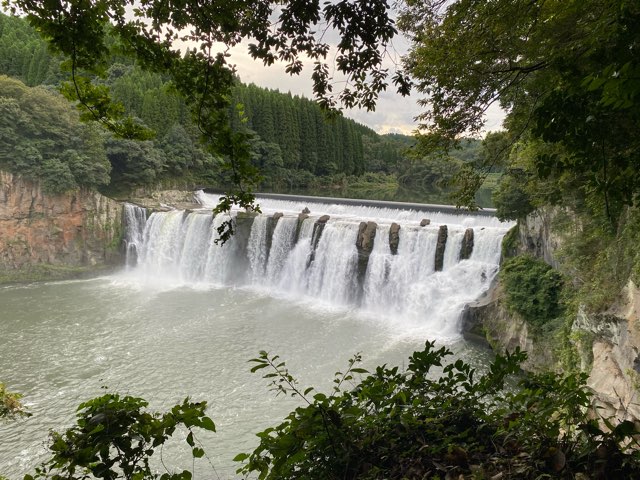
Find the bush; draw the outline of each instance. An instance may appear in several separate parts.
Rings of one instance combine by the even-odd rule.
[[[214,422],[204,414],[206,402],[193,403],[186,399],[163,414],[146,412],[147,402],[140,398],[115,394],[106,394],[78,406],[77,424],[63,433],[52,432],[50,450],[53,458],[36,469],[35,475],[26,475],[24,480],[47,479],[51,478],[71,480],[93,478],[112,480],[120,478],[142,480],[158,479],[167,480],[191,480],[192,474],[188,471],[161,474],[155,473],[149,462],[156,450],[162,447],[178,428],[183,427],[187,433],[185,440],[192,450],[193,459],[205,456],[204,450],[197,446],[193,431],[194,427],[215,432]]]
[[[560,273],[544,262],[527,255],[520,255],[506,260],[501,268],[500,277],[505,289],[507,307],[520,315],[533,326],[541,326],[562,314],[561,294],[563,283]]]
[[[32,415],[25,411],[24,407],[21,402],[22,394],[7,391],[4,383],[0,382],[0,420],[5,419],[14,419],[21,416],[24,417]]]
[[[314,480],[337,479],[489,479],[575,478],[580,472],[592,479],[617,478],[640,478],[640,459],[634,435],[639,433],[632,422],[607,423],[610,433],[603,433],[596,421],[588,419],[586,411],[591,399],[585,386],[586,374],[562,376],[550,373],[523,377],[516,385],[509,381],[527,355],[520,351],[496,357],[483,376],[461,360],[445,365],[444,359],[453,354],[445,348],[436,349],[433,343],[427,342],[426,348],[410,356],[407,372],[381,365],[372,374],[354,367],[360,357],[353,357],[345,373],[336,372],[334,391],[329,396],[310,388],[302,391],[283,363],[264,352],[254,360],[253,371],[268,369],[267,377],[276,392],[300,397],[306,404],[292,411],[282,423],[258,434],[261,443],[253,452],[238,455],[235,460],[245,462],[237,472],[246,476],[257,474],[259,479],[279,480],[296,479]],[[365,375],[359,383],[354,382],[357,375]],[[440,375],[434,375],[435,368],[442,369]]]

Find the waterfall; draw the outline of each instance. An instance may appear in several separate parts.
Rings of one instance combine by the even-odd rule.
[[[250,275],[252,283],[259,283],[263,280],[266,268],[267,257],[269,253],[267,247],[267,230],[268,218],[265,214],[257,217],[254,221],[251,232],[247,249],[247,253],[250,264]]]
[[[349,303],[354,300],[355,288],[357,253],[355,244],[358,224],[336,222],[327,224],[323,230],[317,246],[314,258],[309,267],[307,293],[313,297],[341,305]]]
[[[375,243],[369,262],[365,281],[363,305],[371,311],[389,310],[398,315],[403,314],[408,301],[407,295],[413,285],[434,273],[434,259],[436,243],[438,232],[437,228],[428,227],[419,229],[401,229],[399,246],[397,255],[391,255],[387,235],[381,234],[375,238],[383,237],[384,241]]]
[[[266,268],[266,279],[269,284],[278,284],[281,272],[294,244],[297,225],[297,218],[293,217],[287,218],[281,218],[278,222],[274,230],[272,243]]]
[[[450,230],[448,234],[447,241],[445,248],[445,252],[443,270],[446,270],[452,267],[459,262],[460,256],[460,250],[462,245],[462,241],[464,236],[464,230],[457,230],[459,231]]]
[[[204,275],[203,281],[219,285],[224,285],[236,278],[234,265],[238,248],[237,242],[237,238],[233,237],[223,245],[214,242],[219,238],[217,230],[223,223],[228,220],[228,217],[221,215],[213,219],[207,239],[207,249],[200,261],[205,264]]]
[[[301,295],[306,292],[307,278],[307,269],[311,261],[312,247],[312,236],[314,224],[313,219],[307,219],[302,222],[297,242],[288,256],[283,266],[278,283],[278,290],[296,295]]]
[[[124,222],[124,231],[123,240],[125,252],[126,265],[130,267],[136,265],[138,260],[139,250],[143,242],[143,238],[147,217],[145,209],[135,205],[126,203],[123,208]]]
[[[147,219],[143,210],[131,205],[125,207],[126,230],[125,241],[137,257],[136,273],[155,281],[162,278],[184,285],[236,286],[257,289],[273,296],[307,301],[337,308],[357,309],[365,317],[424,330],[426,335],[448,338],[459,335],[458,319],[463,307],[486,291],[498,270],[501,240],[510,226],[490,217],[430,213],[430,222],[424,222],[425,213],[367,208],[362,217],[352,215],[358,208],[272,201],[261,205],[263,214],[245,214],[236,221],[236,235],[223,246],[216,244],[218,226],[229,217],[213,217],[209,210],[155,212]],[[464,236],[467,229],[473,229],[473,246],[469,258],[461,257]],[[368,221],[371,241],[364,248],[359,227],[362,220]],[[438,253],[436,248],[442,224],[447,226],[446,243],[442,237]],[[442,271],[437,271],[435,257],[440,254]],[[305,206],[311,209],[311,215],[298,215]]]

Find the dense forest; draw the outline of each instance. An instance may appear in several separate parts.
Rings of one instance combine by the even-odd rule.
[[[225,189],[230,181],[220,159],[207,152],[200,143],[198,131],[182,98],[176,94],[168,77],[144,71],[124,56],[114,56],[102,81],[128,113],[154,132],[154,137],[144,141],[125,140],[79,123],[79,118],[56,91],[67,74],[61,64],[62,57],[50,54],[46,44],[27,22],[22,19],[0,14],[0,73],[24,83],[24,88],[8,78],[3,79],[1,93],[6,113],[2,121],[8,133],[0,152],[0,162],[21,173],[44,179],[46,187],[53,191],[61,191],[80,185],[95,186],[116,195],[139,186],[202,186]],[[328,116],[315,102],[301,97],[236,82],[229,112],[234,129],[249,132],[253,165],[259,168],[261,179],[257,189],[267,191],[326,194],[387,199],[445,202],[453,174],[463,164],[477,162],[483,150],[479,140],[468,140],[459,149],[444,153],[424,155],[413,150],[414,137],[398,134],[379,135],[371,129],[341,115]],[[54,115],[44,115],[46,108],[34,108],[35,104],[50,105],[67,119],[69,132],[92,130],[93,147],[91,163],[102,163],[105,155],[111,167],[100,176],[74,174],[82,162],[66,160],[65,145],[69,144],[63,132],[54,133],[57,121]],[[54,165],[51,152],[38,146],[45,140],[60,146]],[[25,117],[30,128],[18,128],[18,116]],[[44,139],[34,133],[35,125],[48,133]],[[87,133],[72,136],[81,142]],[[491,201],[485,196],[483,205],[487,206]],[[29,155],[30,148],[40,153]]]

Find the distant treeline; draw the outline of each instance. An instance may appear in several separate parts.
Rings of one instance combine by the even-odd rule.
[[[451,176],[455,166],[475,158],[479,152],[480,141],[467,142],[464,149],[446,157],[423,158],[411,154],[413,137],[398,134],[380,135],[368,127],[339,115],[330,120],[317,104],[305,98],[238,82],[234,90],[230,114],[234,128],[254,132],[251,142],[254,164],[262,169],[263,181],[257,188],[281,191],[328,186],[369,183],[389,191],[389,198],[398,186],[425,188],[442,187]],[[127,190],[137,186],[164,183],[200,184],[224,188],[227,182],[219,159],[207,152],[199,142],[199,136],[184,101],[172,91],[170,79],[143,71],[125,58],[114,58],[103,81],[128,111],[157,133],[152,141],[139,142],[117,139],[105,133],[98,134],[111,170],[107,183],[103,178],[96,184],[116,190]],[[0,14],[0,73],[18,79],[29,87],[42,86],[49,91],[37,94],[42,102],[42,95],[56,97],[55,89],[66,76],[60,66],[62,58],[57,58],[48,51],[46,44],[23,19]],[[0,162],[32,176],[43,170],[32,155],[28,161],[9,158],[17,145],[30,145],[38,151],[38,159],[52,156],[46,150],[48,143],[19,129],[14,129],[14,145],[6,144],[0,147]],[[17,90],[4,80],[0,96],[4,102]],[[31,122],[56,122],[32,109],[28,114]],[[72,188],[74,182],[57,182],[56,190]],[[14,107],[20,109],[20,99],[13,98]],[[52,101],[60,108],[60,98]],[[59,155],[59,161],[64,163],[64,155]],[[23,91],[18,97],[26,98]]]

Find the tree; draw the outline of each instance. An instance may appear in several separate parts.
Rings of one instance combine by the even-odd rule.
[[[535,158],[535,174],[540,178],[561,176],[567,173],[575,177],[577,189],[585,196],[601,199],[601,209],[613,225],[623,206],[635,204],[640,190],[640,141],[635,133],[640,126],[640,84],[637,80],[640,69],[640,5],[626,0],[580,0],[532,2],[528,0],[500,0],[488,2],[478,0],[428,1],[407,0],[399,25],[413,38],[413,46],[406,60],[407,67],[415,77],[418,90],[428,95],[424,102],[426,110],[421,116],[422,127],[429,130],[426,140],[433,146],[450,146],[461,134],[478,132],[483,124],[483,115],[491,104],[498,102],[507,113],[506,126],[513,142],[531,139],[561,145],[568,154],[561,156],[541,154]]]
[[[438,155],[432,155],[425,157],[410,157],[401,163],[398,169],[398,182],[402,185],[421,188],[427,191],[441,189],[448,186],[453,176],[460,167],[459,161],[452,158]]]
[[[314,62],[312,76],[315,96],[324,107],[333,108],[340,103],[347,107],[373,108],[378,94],[388,86],[388,71],[383,66],[386,50],[396,31],[385,0],[343,0],[321,4],[316,0],[292,0],[284,2],[267,0],[247,0],[204,4],[194,0],[178,3],[155,1],[140,3],[127,0],[85,2],[77,0],[61,3],[44,0],[2,0],[15,13],[25,14],[33,26],[49,40],[54,50],[68,56],[72,80],[63,90],[68,98],[79,101],[84,118],[98,120],[119,136],[126,138],[149,138],[150,131],[125,114],[122,106],[112,100],[107,87],[93,82],[91,75],[104,75],[111,55],[115,50],[129,54],[144,68],[169,75],[177,92],[184,97],[211,152],[223,156],[235,187],[216,208],[217,212],[227,210],[235,203],[248,207],[252,205],[251,186],[257,181],[258,173],[252,166],[247,132],[232,131],[228,112],[230,90],[235,81],[234,71],[224,50],[219,50],[217,45],[233,46],[244,40],[250,40],[249,51],[252,56],[268,65],[278,61],[285,62],[288,74],[301,74],[304,56]],[[341,92],[334,92],[328,60],[331,49],[323,37],[327,29],[334,29],[340,38],[335,51],[336,71],[347,79]],[[391,79],[401,93],[408,93],[409,80],[398,71]],[[223,241],[232,231],[233,225],[229,222],[223,226]],[[184,52],[180,50],[183,41],[196,46]]]
[[[76,112],[63,97],[40,87],[31,89],[18,81],[0,75],[0,165],[4,165],[10,170],[42,182],[45,189],[51,192],[58,193],[83,186],[88,187],[98,187],[108,183],[110,167],[105,154],[102,135],[95,126],[80,123]]]
[[[201,173],[205,172],[210,173],[218,169],[218,160],[213,158],[210,154],[203,151],[197,143],[191,137],[184,127],[177,123],[172,126],[164,137],[159,143],[158,148],[164,153],[166,160],[165,169],[168,174],[174,178],[177,176],[188,177],[189,174]]]
[[[115,186],[122,185],[126,186],[147,185],[152,185],[155,181],[159,180],[159,174],[164,169],[167,160],[163,152],[154,147],[153,142],[147,141],[138,141],[125,139],[111,138],[106,141],[107,156],[112,165],[111,178],[111,184]]]

